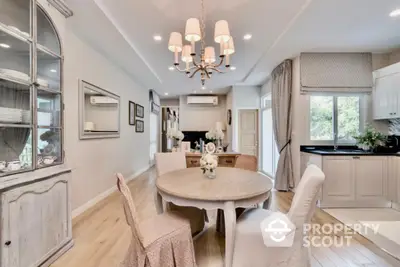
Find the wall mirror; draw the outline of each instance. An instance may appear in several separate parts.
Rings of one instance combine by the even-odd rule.
[[[79,114],[80,118],[80,125],[79,130],[81,139],[102,138],[114,138],[120,136],[120,97],[110,92],[96,86],[85,81],[80,81],[79,104],[80,110]]]

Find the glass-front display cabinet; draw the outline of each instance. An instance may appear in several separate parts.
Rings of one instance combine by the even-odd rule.
[[[63,132],[62,75],[62,58],[60,41],[56,30],[48,15],[38,4],[36,0],[0,0],[0,177],[20,172],[29,171],[63,163],[63,157],[62,136]]]

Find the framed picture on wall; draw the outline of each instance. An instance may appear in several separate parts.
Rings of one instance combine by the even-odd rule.
[[[135,125],[135,103],[131,101],[129,101],[129,125]]]
[[[138,104],[135,105],[136,109],[136,117],[143,118],[144,118],[144,107]]]
[[[153,102],[151,104],[151,112],[158,115],[160,111],[160,106],[159,106]]]
[[[140,120],[136,120],[136,132],[141,133],[145,132],[144,131],[144,121]]]

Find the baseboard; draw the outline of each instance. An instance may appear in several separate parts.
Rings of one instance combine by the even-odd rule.
[[[113,193],[117,190],[117,186],[116,185],[98,195],[79,207],[73,210],[72,213],[72,218],[74,218],[78,216],[93,206]],[[146,167],[138,171],[133,174],[128,178],[126,178],[126,182],[128,182],[134,179],[143,173],[147,171],[150,167],[151,166],[146,166]]]

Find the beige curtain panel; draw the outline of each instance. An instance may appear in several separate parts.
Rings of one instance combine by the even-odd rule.
[[[280,154],[275,180],[275,189],[283,191],[287,191],[295,186],[294,183],[292,163],[291,144],[292,120],[291,100],[292,96],[292,60],[286,60],[275,68],[272,74],[272,111],[274,132],[278,149]]]

